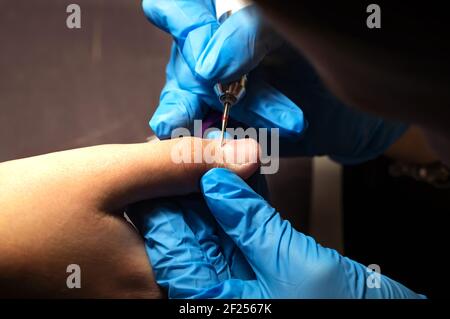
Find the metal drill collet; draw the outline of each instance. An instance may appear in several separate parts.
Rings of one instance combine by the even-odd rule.
[[[227,103],[231,104],[232,106],[239,102],[244,96],[246,92],[247,76],[243,75],[240,80],[225,84],[219,83],[215,85],[214,89],[222,105],[224,105]]]
[[[224,108],[222,120],[221,137],[220,145],[223,146],[224,139],[225,133],[227,126],[229,114],[232,106],[233,106],[241,100],[245,94],[246,90],[247,76],[243,75],[239,81],[236,81],[225,84],[220,83],[216,84],[214,88],[217,95]]]

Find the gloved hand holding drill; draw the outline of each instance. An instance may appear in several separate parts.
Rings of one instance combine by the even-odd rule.
[[[280,128],[281,154],[303,156],[328,155],[343,163],[358,163],[374,158],[381,154],[405,132],[406,125],[390,122],[349,108],[334,97],[325,89],[314,70],[300,55],[281,48],[283,41],[263,18],[256,6],[249,6],[235,13],[220,26],[217,20],[213,1],[207,0],[186,1],[164,0],[143,0],[143,9],[150,21],[173,37],[174,42],[167,70],[167,83],[161,95],[160,105],[149,124],[160,139],[170,138],[173,129],[181,127],[191,127],[194,120],[204,118],[210,108],[222,112],[223,108],[213,89],[215,83],[235,80],[247,73],[249,77],[246,97],[231,111],[231,117],[253,128]],[[261,64],[268,54],[276,66],[267,67]]]

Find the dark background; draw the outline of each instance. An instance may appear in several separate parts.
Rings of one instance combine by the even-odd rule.
[[[448,234],[450,206],[450,189],[438,189],[428,184],[406,177],[394,178],[388,173],[392,160],[382,157],[357,166],[345,167],[343,182],[343,194],[344,212],[343,216],[344,230],[344,247],[346,256],[366,265],[375,264],[380,265],[382,273],[399,282],[418,293],[424,294],[429,298],[449,298],[450,279],[448,275]]]

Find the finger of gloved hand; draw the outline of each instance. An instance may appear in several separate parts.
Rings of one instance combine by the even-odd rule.
[[[170,60],[166,69],[167,82],[161,94],[159,105],[149,123],[151,128],[160,139],[166,139],[171,138],[173,130],[180,128],[190,128],[194,120],[199,119],[203,119],[208,107],[202,99],[202,96],[209,93],[205,91],[204,87],[194,76],[181,55],[175,43],[172,47]]]
[[[334,250],[320,246],[313,239],[294,230],[288,222],[283,220],[280,216],[262,197],[257,194],[241,179],[229,170],[223,169],[213,169],[204,175],[201,182],[203,194],[211,212],[225,231],[234,241],[246,257],[255,272],[259,285],[255,288],[262,297],[285,298],[305,297],[310,298],[352,297],[365,298],[373,297],[386,298],[423,297],[415,294],[401,285],[382,276],[380,276],[382,289],[378,289],[373,293],[367,291],[367,268],[347,258],[341,256]]]
[[[145,14],[150,21],[158,27],[172,35],[176,39],[182,39],[187,36],[189,32],[201,26],[210,24],[217,23],[217,19],[215,15],[215,10],[213,2],[209,0],[198,0],[194,1],[188,0],[142,0],[142,7]]]
[[[128,215],[145,239],[146,250],[151,262],[157,283],[168,291],[169,298],[189,298],[197,294],[204,289],[214,286],[220,283],[214,267],[207,258],[197,238],[185,221],[183,211],[175,202],[166,199],[143,202],[135,205]]]
[[[299,138],[305,127],[305,121],[302,110],[298,106],[282,93],[264,81],[255,77],[251,77],[248,86],[247,96],[241,102],[231,109],[230,116],[231,117],[252,127],[259,128],[278,128],[280,136],[292,138]]]
[[[220,281],[226,280],[230,278],[230,271],[226,260],[222,252],[222,243],[218,235],[218,227],[217,223],[210,213],[208,208],[201,195],[196,194],[191,196],[183,197],[178,200],[183,210],[186,222],[191,229],[204,253],[208,261],[214,268]],[[233,244],[235,243],[229,242],[228,244]]]
[[[213,35],[202,53],[198,59],[195,68],[195,73],[202,78],[214,83],[219,81],[228,82],[252,71],[264,58],[269,52],[273,50],[282,43],[281,39],[262,19],[260,10],[256,6],[252,5],[237,12],[227,19],[217,30]]]
[[[222,113],[223,107],[212,89],[206,87],[195,78],[174,45],[172,49],[171,59],[167,68],[167,77],[168,81],[163,91],[159,106],[150,122],[151,127],[160,138],[169,138],[173,130],[179,127],[185,127],[190,128],[194,120],[203,118],[209,106]],[[280,137],[293,138],[298,138],[304,130],[305,124],[302,110],[293,102],[282,93],[258,77],[250,77],[246,95],[242,101],[231,109],[231,117],[254,128],[279,128]]]
[[[282,93],[264,81],[255,77],[249,79],[247,94],[243,99],[230,110],[230,117],[253,128],[259,129],[262,128],[269,129],[274,128],[279,129],[279,135],[284,138],[295,139],[300,138],[307,124],[302,111],[298,106]],[[213,95],[208,95],[203,98],[205,104],[218,111],[223,113],[223,107],[218,101],[217,97]]]
[[[206,113],[206,109],[200,96],[182,89],[174,89],[166,87],[162,94],[160,103],[152,117],[149,123],[151,128],[158,138],[163,140],[172,138],[172,135],[176,133],[175,130],[179,128],[184,128],[191,129],[194,121],[203,119]]]
[[[286,261],[286,257],[292,262],[300,260],[299,256],[303,256],[308,247],[299,242],[295,248],[296,252],[291,250],[291,241],[296,233],[289,223],[283,220],[277,212],[259,195],[252,190],[244,181],[227,169],[214,169],[207,172],[201,179],[201,187],[207,204],[211,212],[223,229],[233,240],[240,249],[249,262],[258,278],[270,274],[275,269],[280,275],[289,277],[290,271],[288,265],[292,265]],[[293,276],[292,280],[300,280],[302,276]],[[300,268],[294,271],[301,271]]]
[[[197,299],[262,299],[267,297],[263,293],[259,282],[255,280],[230,279],[222,282],[215,286],[204,290],[198,293],[194,298]]]
[[[142,0],[142,6],[145,14],[152,23],[173,36],[188,64],[193,72],[198,58],[219,26],[215,13],[214,2],[209,0],[199,0],[195,1],[185,0]]]
[[[247,260],[240,250],[236,245],[232,239],[226,234],[220,226],[218,226],[218,234],[219,240],[221,244],[222,252],[228,266],[230,273],[230,278],[246,280],[254,280],[256,277],[254,272]]]

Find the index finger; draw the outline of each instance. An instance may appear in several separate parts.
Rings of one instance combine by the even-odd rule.
[[[194,71],[198,58],[219,26],[215,13],[214,2],[211,0],[142,0],[142,6],[143,10],[148,19],[155,25],[166,32],[172,35],[183,54],[192,71]]]

